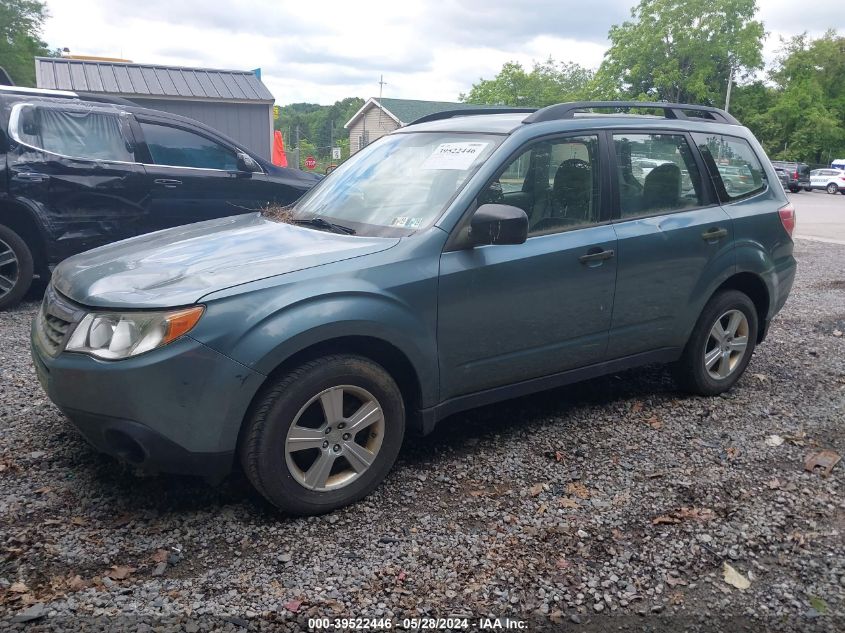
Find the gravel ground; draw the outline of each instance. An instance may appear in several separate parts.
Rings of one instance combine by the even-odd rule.
[[[735,390],[713,399],[681,397],[661,367],[632,371],[466,413],[445,421],[433,436],[409,444],[385,484],[365,502],[320,518],[293,519],[277,516],[237,474],[218,488],[190,478],[137,475],[90,449],[42,394],[29,359],[28,328],[37,304],[31,301],[0,318],[0,630],[304,630],[310,617],[443,617],[450,615],[490,616],[527,619],[530,631],[560,627],[575,630],[845,630],[845,461],[836,465],[828,477],[805,470],[805,457],[823,448],[845,453],[845,246],[798,241],[799,276],[791,298]],[[751,584],[741,590],[725,581],[726,562]]]

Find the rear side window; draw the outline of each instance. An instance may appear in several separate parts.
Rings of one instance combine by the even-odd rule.
[[[206,137],[176,127],[140,122],[141,128],[154,164],[160,165],[224,170],[231,171],[238,169],[236,154],[228,148]]]
[[[624,133],[613,135],[617,161],[617,176],[619,185],[621,213],[622,219],[672,212],[702,206],[704,200],[701,176],[687,140],[683,135],[671,134],[635,134]]]
[[[741,138],[715,134],[694,133],[693,137],[700,150],[721,198],[728,201],[737,200],[757,193],[765,189],[765,178],[762,165],[748,142]]]
[[[117,112],[106,112],[82,108],[64,108],[46,107],[23,104],[13,110],[10,131],[15,140],[27,146],[72,158],[109,161],[134,162],[133,147],[125,135],[126,125]]]

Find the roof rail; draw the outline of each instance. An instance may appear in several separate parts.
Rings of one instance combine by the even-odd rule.
[[[54,90],[48,89],[32,88],[20,86],[10,86],[0,85],[0,94],[12,94],[38,96],[76,98],[77,94],[75,92]]]
[[[411,125],[463,116],[490,114],[519,113],[532,113],[536,111],[536,108],[526,108],[504,107],[472,108],[449,110],[430,114],[420,117],[409,124]]]
[[[137,107],[138,104],[122,97],[115,96],[98,93],[65,91],[61,90],[34,88],[15,86],[6,86],[0,85],[0,94],[13,94],[27,96],[27,95],[57,98],[75,99],[93,102]]]
[[[536,111],[523,121],[527,124],[554,120],[574,118],[575,112],[599,108],[626,110],[633,108],[640,108],[659,109],[663,110],[665,118],[672,119],[709,119],[720,122],[736,125],[741,125],[735,118],[723,110],[708,106],[662,102],[618,101],[586,101],[582,102],[574,102],[551,105]],[[689,111],[706,113],[709,117],[689,117],[685,114]]]

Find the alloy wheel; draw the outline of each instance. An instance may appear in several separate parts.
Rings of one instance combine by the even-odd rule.
[[[832,194],[836,194],[838,190],[838,186],[834,183],[830,183],[827,187],[827,193]]]
[[[749,325],[747,317],[742,311],[734,309],[726,312],[717,319],[711,329],[705,347],[704,361],[705,369],[712,378],[718,380],[723,380],[732,374],[741,363],[745,355],[748,345]]]
[[[0,298],[10,293],[17,283],[19,274],[19,264],[17,256],[9,244],[0,239]]]
[[[342,488],[356,480],[368,470],[377,457],[384,438],[385,423],[383,410],[377,399],[368,391],[360,387],[348,385],[339,385],[325,390],[314,396],[300,409],[288,431],[285,443],[285,458],[290,473],[299,484],[308,489],[322,492]]]

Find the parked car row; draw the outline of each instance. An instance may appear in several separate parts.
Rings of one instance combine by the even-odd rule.
[[[788,180],[787,189],[795,194],[801,190],[811,191],[810,172],[810,168],[806,163],[783,161],[772,161],[772,165],[777,169],[782,169],[787,176]]]
[[[68,256],[107,243],[158,230],[204,220],[250,212],[270,203],[291,204],[320,179],[316,176],[298,170],[278,168],[209,127],[188,118],[135,106],[81,100],[71,93],[0,87],[0,150],[3,154],[0,184],[0,309],[13,306],[23,297],[35,275],[49,276],[49,268]]]
[[[391,470],[407,430],[428,434],[439,420],[461,410],[649,363],[670,363],[681,388],[709,397],[726,391],[739,379],[791,290],[796,267],[791,236],[796,216],[760,144],[735,118],[716,108],[662,103],[565,103],[541,109],[429,115],[366,146],[301,197],[283,223],[256,213],[201,222],[107,245],[66,259],[56,269],[32,328],[32,350],[37,376],[48,396],[98,449],[143,468],[221,477],[239,463],[259,493],[287,513],[318,514],[352,503],[370,493]],[[132,177],[148,178],[170,137],[147,132],[142,123],[182,129],[184,122],[164,122],[146,113],[105,108],[87,131],[110,161],[116,151],[133,160],[104,162],[104,170],[130,169]],[[57,152],[45,133],[52,123],[54,107],[38,104],[17,109],[12,166],[15,175],[57,173],[64,191],[77,158],[27,163],[21,156],[72,155],[78,151]],[[257,171],[232,145],[218,140],[221,150],[196,149],[231,181],[270,174],[261,162]],[[165,196],[176,172],[155,173]],[[631,115],[631,107],[663,110],[665,117]],[[96,212],[115,218],[105,190]],[[127,177],[104,176],[102,187],[123,187]],[[609,108],[615,116],[594,116],[592,112]]]

